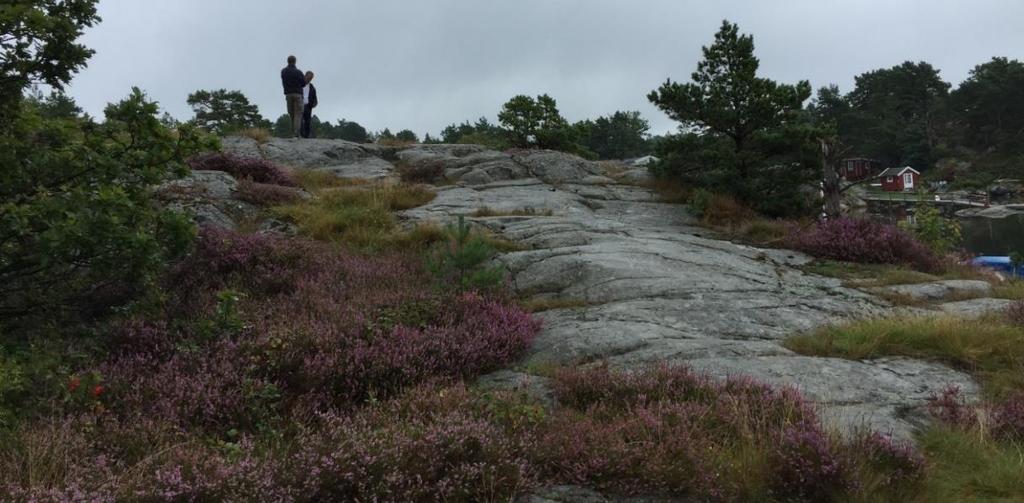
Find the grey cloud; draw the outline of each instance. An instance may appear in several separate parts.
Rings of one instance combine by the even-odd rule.
[[[1024,37],[1018,27],[1024,16],[1024,2],[1013,0],[954,1],[950,0],[738,0],[720,1],[646,0],[401,0],[311,0],[287,3],[273,0],[101,0],[99,9],[104,21],[86,34],[83,41],[98,53],[72,84],[71,92],[90,113],[99,114],[104,104],[124,96],[132,85],[139,85],[179,119],[192,115],[185,103],[186,94],[201,88],[241,89],[271,120],[285,111],[277,74],[288,54],[297,54],[300,68],[315,70],[321,99],[320,118],[356,120],[371,129],[393,128],[436,133],[447,124],[486,115],[493,119],[500,105],[515,93],[554,95],[567,119],[577,120],[629,109],[640,109],[659,133],[675,128],[672,122],[647,102],[645,95],[667,78],[686,81],[723,18],[730,19],[755,38],[763,74],[786,83],[808,78],[815,87],[835,82],[848,91],[856,74],[908,60],[927,60],[942,70],[944,78],[958,84],[973,66],[996,56],[1024,58]]]

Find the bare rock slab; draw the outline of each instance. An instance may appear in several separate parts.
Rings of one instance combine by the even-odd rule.
[[[916,300],[941,300],[960,295],[969,296],[981,296],[988,295],[992,288],[988,282],[977,280],[950,280],[937,282],[917,284],[897,285],[879,288],[879,290],[909,297]]]

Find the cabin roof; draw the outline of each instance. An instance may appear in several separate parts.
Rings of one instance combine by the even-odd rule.
[[[908,166],[907,167],[897,168],[889,168],[885,170],[878,175],[880,177],[896,176],[900,176],[909,170],[916,174],[920,175],[920,172]]]

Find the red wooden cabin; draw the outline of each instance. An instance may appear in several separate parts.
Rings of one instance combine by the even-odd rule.
[[[909,166],[901,168],[891,168],[887,169],[878,175],[878,176],[884,191],[894,192],[911,191],[920,186],[920,173]]]
[[[839,176],[849,181],[857,181],[872,177],[882,170],[882,164],[879,160],[864,158],[848,158],[840,161],[839,166]]]

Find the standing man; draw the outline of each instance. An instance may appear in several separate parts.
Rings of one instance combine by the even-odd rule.
[[[305,74],[305,79],[306,85],[303,89],[303,101],[304,105],[302,117],[301,134],[302,138],[310,138],[311,134],[311,123],[312,109],[316,107],[318,103],[316,91],[315,87],[311,83],[314,77],[314,73],[308,70]]]
[[[292,122],[293,132],[295,137],[299,137],[303,110],[303,90],[306,84],[306,80],[303,74],[296,66],[296,57],[292,55],[287,58],[288,65],[281,70],[281,78],[289,116]]]

